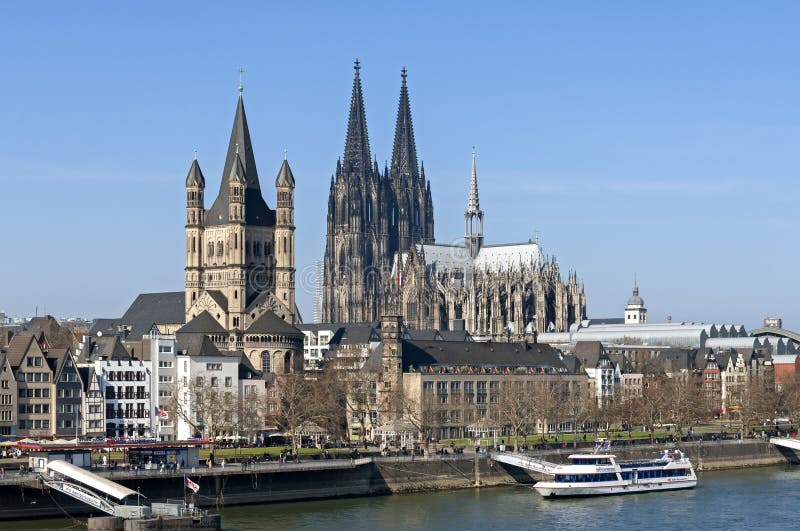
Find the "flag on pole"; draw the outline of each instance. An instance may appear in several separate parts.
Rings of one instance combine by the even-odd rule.
[[[199,484],[196,483],[186,476],[185,477],[185,487],[191,489],[194,493],[198,492],[200,488]]]
[[[155,411],[157,416],[160,418],[168,419],[169,417],[168,412],[161,408],[157,406],[156,405]]]

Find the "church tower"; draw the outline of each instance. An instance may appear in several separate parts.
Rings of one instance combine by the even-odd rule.
[[[632,295],[629,299],[625,311],[624,320],[625,324],[647,324],[647,310],[644,302],[639,293],[638,282],[635,281]]]
[[[218,194],[210,208],[203,210],[205,181],[197,161],[193,162],[186,180],[187,197],[186,322],[206,311],[226,330],[243,330],[268,307],[291,323],[294,319],[296,312],[292,287],[286,294],[286,301],[277,301],[275,282],[275,247],[276,213],[267,204],[262,195],[243,99],[241,84]],[[288,239],[292,232],[293,221],[288,213],[289,224],[283,230]],[[292,274],[287,277],[293,286],[293,256],[284,265],[292,270]],[[293,189],[283,192],[293,195]]]
[[[483,244],[483,221],[484,215],[479,204],[476,165],[476,155],[473,147],[472,158],[472,168],[469,193],[468,207],[464,214],[465,222],[465,245],[470,255],[473,259],[477,257]]]
[[[294,204],[293,199],[295,187],[295,181],[288,162],[285,157],[275,182],[277,194],[276,227],[275,232],[275,256],[276,296],[292,313],[292,322],[294,321],[295,297],[295,260],[294,253],[295,249],[294,238]]]
[[[404,252],[417,243],[433,243],[432,204],[428,199],[430,188],[418,164],[407,81],[407,71],[404,66],[401,72],[402,80],[398,108],[389,180],[393,196],[390,235],[390,257],[396,252]]]
[[[371,160],[360,74],[360,61],[356,61],[344,156],[336,165],[336,172],[329,192],[328,227],[324,260],[322,318],[324,322],[364,322],[378,319],[382,309],[381,277],[388,268],[388,208],[390,192],[376,162]]]
[[[205,180],[195,155],[185,182],[187,195],[186,210],[186,254],[185,277],[185,305],[186,313],[197,298],[202,287],[203,239],[204,197]]]

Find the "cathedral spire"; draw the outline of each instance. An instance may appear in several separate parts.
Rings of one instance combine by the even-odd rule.
[[[360,61],[356,59],[354,65],[355,74],[354,78],[346,142],[344,156],[344,171],[369,171],[371,164],[371,160],[365,112],[360,75]]]
[[[476,163],[476,156],[474,147],[473,145],[472,158],[472,167],[468,205],[468,209],[465,212],[465,244],[472,258],[476,258],[483,244],[484,239],[483,234],[483,228],[484,214],[480,209],[478,195]]]
[[[475,148],[473,145],[472,156],[472,165],[470,185],[468,205],[468,212],[480,212],[476,165],[476,155]]]
[[[407,83],[407,70],[404,66],[401,72],[402,81],[398,108],[391,167],[393,178],[418,178],[419,174],[411,113]]]

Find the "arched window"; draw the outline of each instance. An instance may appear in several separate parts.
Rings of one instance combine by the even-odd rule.
[[[238,249],[238,234],[234,234],[234,249]]]
[[[292,372],[292,353],[291,351],[287,351],[284,355],[284,374],[288,374],[288,373]]]
[[[268,351],[262,351],[261,356],[261,369],[264,374],[268,374],[270,371],[270,355]]]
[[[283,240],[283,252],[286,253],[287,251],[287,239],[284,235]]]
[[[209,242],[208,245],[208,257],[213,257],[214,255],[214,246],[213,242]]]

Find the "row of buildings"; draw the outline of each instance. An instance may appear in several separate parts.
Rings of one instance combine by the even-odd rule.
[[[252,436],[259,431],[272,429],[280,406],[280,376],[295,372],[313,379],[320,368],[335,370],[348,389],[345,419],[349,439],[387,437],[387,422],[398,417],[424,418],[434,438],[465,437],[486,431],[489,424],[498,422],[503,389],[511,385],[543,402],[555,400],[559,392],[601,407],[641,396],[649,375],[701,378],[704,406],[710,415],[735,412],[749,383],[757,376],[768,377],[779,386],[800,374],[800,359],[793,333],[777,327],[765,327],[753,335],[742,335],[743,327],[723,325],[662,324],[666,330],[683,327],[684,334],[664,335],[661,341],[578,340],[574,343],[552,344],[532,341],[487,341],[463,331],[410,328],[402,316],[388,316],[375,323],[290,325],[276,318],[257,340],[272,346],[253,364],[250,357],[207,311],[171,332],[137,317],[156,315],[142,295],[116,324],[98,320],[76,347],[52,347],[45,332],[24,331],[11,335],[0,351],[0,434],[19,437],[153,437],[165,440],[222,435]],[[734,342],[727,346],[683,346],[684,337],[709,335]],[[569,420],[550,417],[535,428],[542,431],[570,429]],[[631,338],[649,323],[622,323]],[[414,404],[413,409],[392,410],[391,403]]]

